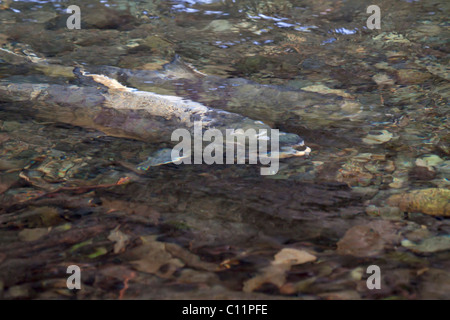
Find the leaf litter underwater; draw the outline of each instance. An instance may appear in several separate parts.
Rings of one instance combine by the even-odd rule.
[[[81,30],[66,30],[67,15],[60,14],[53,2],[42,2],[38,11],[36,5],[20,0],[0,8],[0,43],[3,48],[0,63],[1,86],[44,85],[83,89],[87,98],[114,91],[72,73],[75,66],[116,79],[121,84],[147,92],[178,97],[264,123],[303,140],[313,151],[307,156],[281,159],[279,171],[273,176],[260,176],[260,165],[176,165],[142,166],[160,161],[161,151],[174,147],[168,140],[149,135],[128,136],[113,129],[123,123],[110,121],[110,130],[57,116],[57,111],[68,106],[42,95],[34,99],[21,99],[20,92],[3,91],[0,100],[0,297],[4,299],[364,299],[448,299],[450,292],[450,239],[448,97],[448,26],[445,21],[449,4],[440,1],[402,2],[380,1],[383,16],[381,30],[367,30],[360,24],[367,19],[365,3],[355,1],[327,3],[320,1],[237,1],[233,4],[219,2],[131,2],[115,0],[113,7],[79,0],[83,14]],[[78,265],[82,273],[82,290],[69,290],[66,285],[68,265]],[[369,265],[379,265],[381,272],[381,290],[369,290],[366,283]],[[182,58],[174,64],[167,65],[177,54]]]

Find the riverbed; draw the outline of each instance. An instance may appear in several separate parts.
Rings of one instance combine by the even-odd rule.
[[[261,164],[167,164],[144,169],[141,165],[172,144],[115,137],[96,130],[34,117],[22,103],[0,103],[0,298],[7,299],[446,299],[450,298],[450,218],[449,49],[449,2],[432,0],[378,1],[381,20],[380,29],[369,29],[367,8],[373,1],[223,0],[186,1],[128,0],[77,1],[81,15],[80,29],[68,29],[70,1],[0,1],[0,46],[12,52],[60,66],[83,67],[110,66],[134,70],[161,70],[177,56],[197,73],[214,77],[214,81],[169,79],[159,82],[123,79],[121,84],[141,90],[180,97],[261,121],[280,131],[300,135],[312,152],[307,156],[282,159],[275,175],[260,175]],[[0,60],[0,81],[70,85],[88,85],[66,76]],[[67,288],[68,266],[79,266],[81,274],[81,290]],[[369,288],[371,265],[378,266],[380,289]],[[256,97],[248,83],[270,87]],[[225,85],[231,79],[238,79],[229,91]],[[305,93],[305,99],[299,100],[295,92]]]

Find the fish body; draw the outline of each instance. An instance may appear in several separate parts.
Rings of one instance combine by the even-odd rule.
[[[217,76],[205,75],[176,57],[171,63],[164,65],[163,70],[134,70],[108,66],[102,66],[88,67],[87,70],[92,73],[102,74],[117,80],[126,85],[140,90],[156,92],[167,93],[196,101],[211,107],[237,113],[256,119],[271,123],[280,123],[291,118],[298,118],[295,111],[321,104],[341,104],[343,99],[336,95],[325,95],[281,86],[261,84],[242,78],[225,78]]]
[[[138,70],[121,68],[109,66],[82,66],[86,71],[92,74],[104,75],[130,88],[135,88],[142,91],[151,92],[180,97],[198,102],[208,107],[236,113],[274,125],[288,122],[307,121],[299,117],[299,111],[311,109],[321,105],[325,110],[329,104],[332,110],[335,105],[344,105],[349,98],[330,93],[324,94],[293,88],[273,85],[261,84],[242,78],[225,78],[201,73],[177,56],[172,62],[167,64],[160,70]],[[62,77],[72,81],[74,80],[73,68],[59,65],[30,54],[27,56],[16,54],[4,49],[0,49],[0,59],[12,64],[23,64],[35,72],[51,77]]]
[[[304,121],[299,114],[306,115],[302,110],[315,109],[318,105],[327,110],[328,104],[332,110],[338,105],[342,105],[353,98],[347,98],[337,94],[329,93],[325,94],[281,86],[261,84],[243,78],[226,78],[203,74],[183,61],[177,55],[172,62],[167,64],[160,70],[138,70],[107,66],[82,66],[88,73],[102,75],[115,80],[130,88],[135,88],[141,91],[159,93],[163,95],[175,96],[198,102],[211,108],[237,113],[253,119],[257,119],[272,125],[282,125],[288,122]],[[4,49],[0,49],[0,59],[12,64],[26,64],[30,69],[50,77],[62,77],[72,81],[74,80],[73,68],[59,65],[33,55],[26,56],[14,53]]]
[[[217,129],[225,136],[228,129],[254,129],[258,134],[263,130],[267,131],[266,138],[270,139],[271,127],[263,123],[241,115],[217,109],[210,108],[200,103],[174,96],[161,95],[150,92],[141,91],[126,87],[115,80],[103,75],[87,74],[86,77],[92,78],[100,87],[90,86],[86,87],[71,85],[22,83],[12,83],[4,80],[0,82],[0,102],[19,102],[22,108],[26,106],[28,112],[32,112],[35,116],[48,121],[57,121],[83,127],[96,129],[112,136],[130,138],[151,142],[170,142],[174,130],[184,128],[193,133],[195,122],[202,124],[202,130]],[[294,156],[304,155],[305,151],[300,151],[295,148],[305,145],[302,138],[294,134],[280,133],[280,149],[286,151],[285,155]]]
[[[227,130],[244,130],[253,129],[259,140],[271,140],[272,128],[263,122],[237,113],[209,107],[204,104],[177,96],[163,95],[128,87],[108,75],[82,72],[78,77],[91,80],[87,86],[41,83],[11,82],[4,78],[0,83],[0,102],[15,102],[37,117],[49,121],[56,121],[98,130],[112,136],[130,138],[150,142],[172,142],[172,133],[177,129],[183,128],[194,134],[194,123],[200,123],[203,131],[210,129],[218,129],[225,137]],[[280,132],[279,137],[280,157],[302,156],[309,153],[310,149],[305,150],[303,139],[295,134]],[[149,75],[154,78],[166,79],[169,75],[178,76],[185,74],[184,78],[191,79],[205,76],[194,71],[189,72],[189,68],[178,61],[166,67],[164,72],[136,72],[148,80]],[[53,66],[42,59],[26,57],[1,49],[0,57],[11,63],[25,63],[37,70],[48,72]],[[67,74],[67,67],[55,65],[56,70]],[[118,68],[109,67],[110,71]],[[16,108],[13,103],[9,108]]]

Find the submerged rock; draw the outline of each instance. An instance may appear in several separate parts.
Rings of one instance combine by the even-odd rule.
[[[420,166],[415,166],[409,173],[409,177],[413,180],[433,180],[436,176],[436,172],[431,168]]]
[[[170,56],[171,54],[172,56],[175,50],[174,45],[174,44],[163,38],[156,35],[152,35],[147,37],[141,41],[141,45],[142,47],[151,49],[153,52],[160,53],[165,53]]]
[[[391,248],[399,243],[400,239],[399,232],[402,227],[402,223],[384,220],[376,220],[364,225],[357,225],[347,230],[344,236],[337,243],[337,253],[341,255],[351,255],[357,257],[373,257],[379,255],[387,248]]]
[[[434,216],[450,216],[450,190],[438,188],[430,188],[428,189],[416,190],[411,192],[394,195],[390,197],[387,201],[389,205],[399,207],[401,211],[412,212],[418,212]]]
[[[425,253],[429,253],[443,251],[450,250],[450,236],[438,236],[426,239],[419,244],[414,243],[409,240],[402,240],[402,246],[408,248],[414,252]]]
[[[442,163],[445,161],[438,156],[433,154],[424,156],[423,157],[416,160],[416,166],[420,167],[424,167],[428,168],[433,167]]]
[[[212,20],[203,30],[203,31],[208,30],[210,30],[214,32],[226,32],[230,30],[232,30],[233,25],[227,20]]]
[[[350,255],[358,257],[370,257],[375,256],[381,253],[384,249],[384,242],[380,234],[373,229],[369,226],[356,226],[348,230],[345,235],[337,244],[337,252],[342,255]]]
[[[420,84],[431,77],[432,76],[428,73],[417,70],[411,69],[400,69],[402,70],[398,70],[397,74],[398,80],[400,84]]]
[[[373,134],[369,133],[366,137],[362,139],[364,143],[369,144],[382,144],[391,140],[393,136],[394,135],[390,132],[386,130],[380,130],[380,131]]]

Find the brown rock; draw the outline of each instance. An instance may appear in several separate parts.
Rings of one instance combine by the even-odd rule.
[[[367,257],[374,256],[382,252],[384,248],[384,242],[379,233],[372,228],[368,226],[360,225],[352,228],[347,231],[344,236],[337,244],[337,252],[342,255],[350,255],[360,257]]]
[[[87,12],[82,19],[82,27],[90,28],[105,29],[122,29],[128,25],[133,21],[133,17],[125,12],[121,12],[103,7],[96,10],[92,9]]]
[[[400,241],[400,238],[398,234],[401,224],[385,220],[376,220],[364,225],[358,225],[351,228],[346,232],[344,236],[337,244],[337,250],[338,254],[346,255],[350,255],[358,257],[370,257],[378,255],[384,250],[386,246],[390,246],[394,245]]]
[[[415,180],[431,180],[435,178],[436,176],[436,172],[426,167],[416,166],[409,172],[409,175],[410,179]]]
[[[411,212],[418,212],[434,216],[450,216],[450,190],[435,188],[431,188],[427,189],[417,190],[411,192],[394,195],[387,200],[388,205],[399,207],[402,211]]]
[[[413,69],[402,69],[397,71],[398,82],[401,84],[420,84],[422,83],[431,77],[431,74],[417,70]]]

